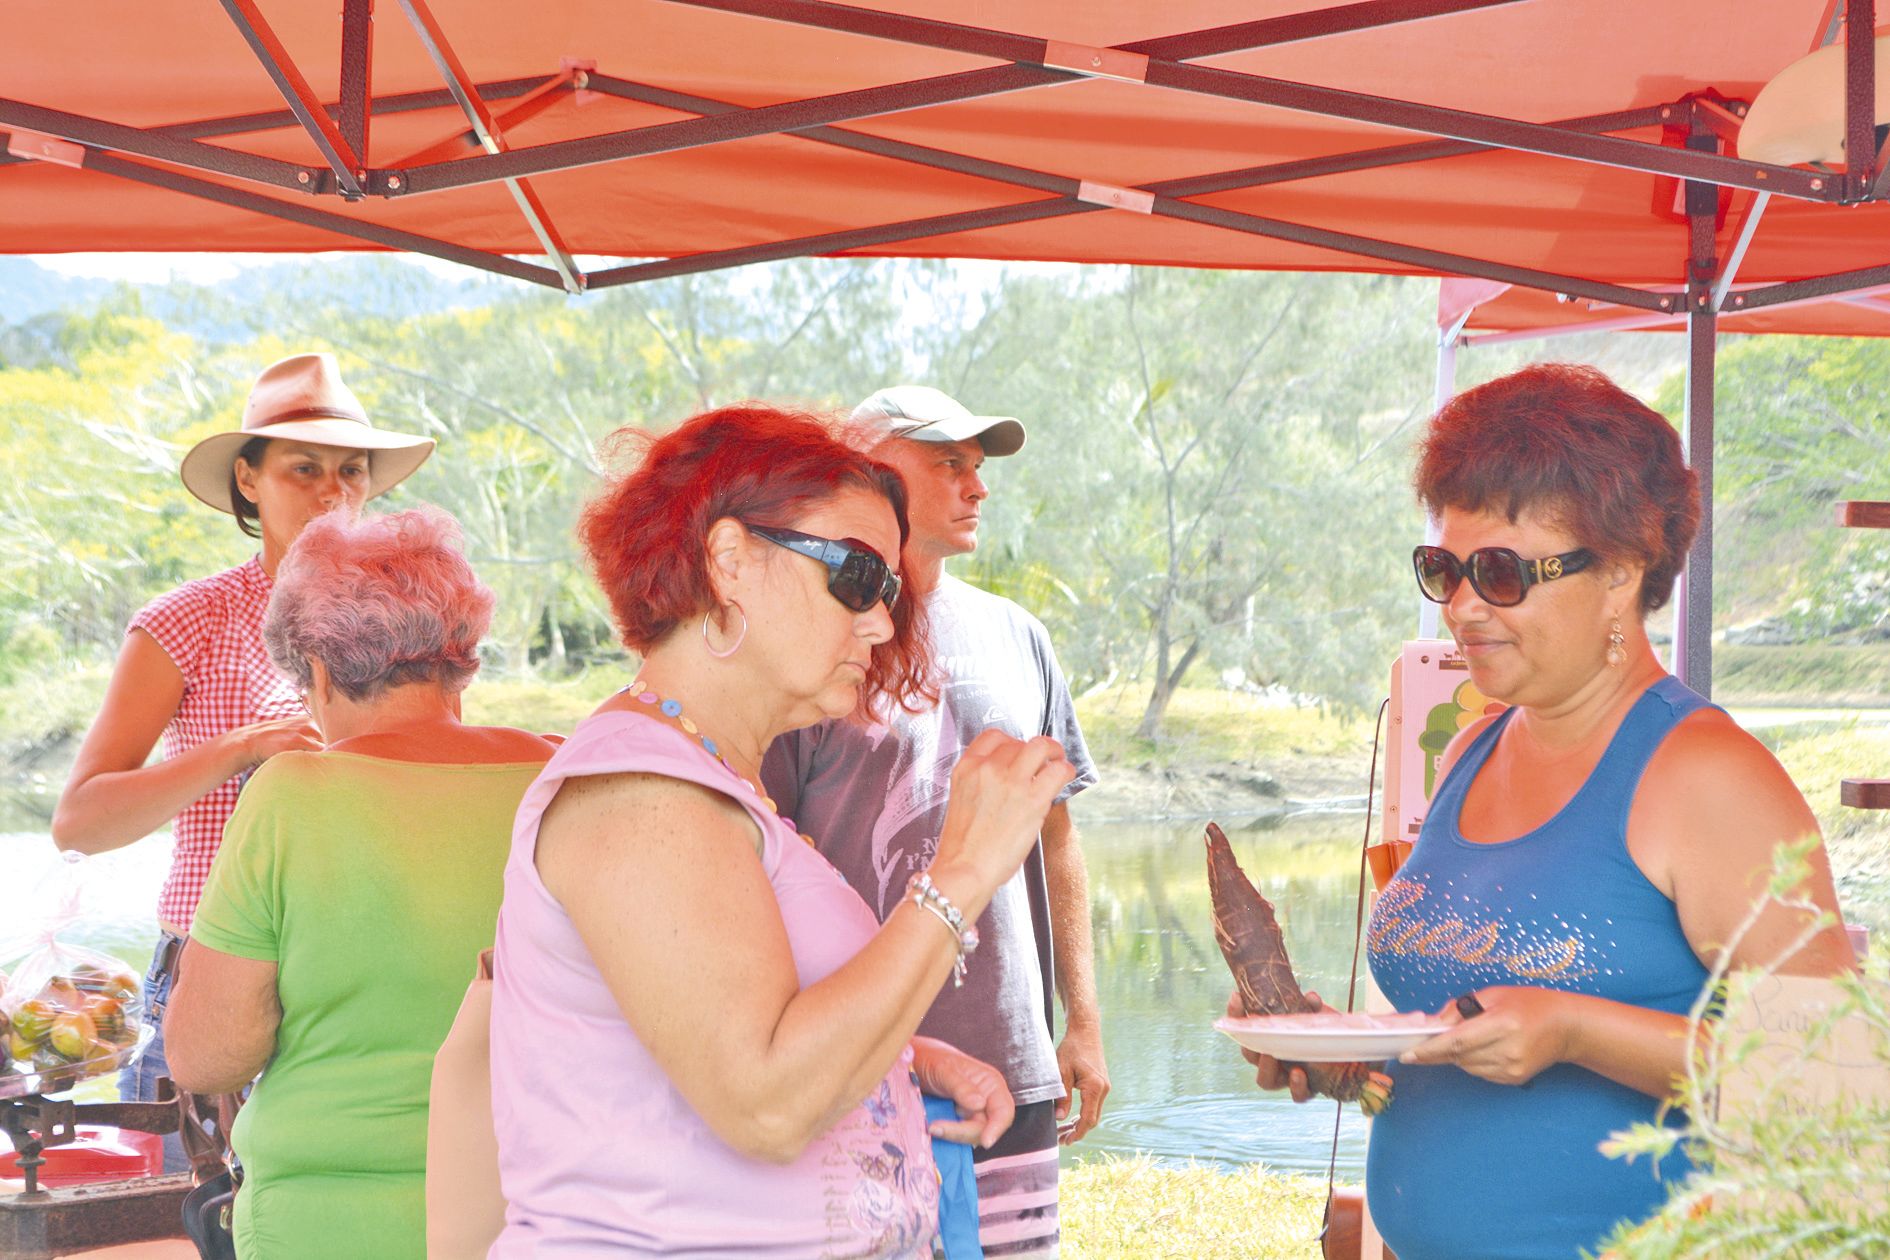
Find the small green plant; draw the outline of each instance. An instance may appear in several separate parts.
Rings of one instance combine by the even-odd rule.
[[[1779,1034],[1740,1028],[1723,1013],[1741,1008],[1784,962],[1832,922],[1801,894],[1816,836],[1781,849],[1766,893],[1747,915],[1733,939],[1742,940],[1768,906],[1780,905],[1805,914],[1803,930],[1767,966],[1729,974],[1724,950],[1689,1018],[1694,1052],[1674,1102],[1686,1116],[1683,1128],[1646,1124],[1616,1136],[1603,1150],[1620,1158],[1658,1160],[1677,1143],[1685,1143],[1697,1168],[1653,1218],[1617,1231],[1604,1254],[1611,1260],[1833,1260],[1890,1256],[1890,1193],[1884,1178],[1890,1163],[1890,1096],[1821,1098],[1778,1087],[1798,1080],[1801,1069],[1824,1055],[1841,1024],[1865,1027],[1877,1068],[1890,1075],[1890,998],[1880,965],[1875,975],[1851,974],[1836,978],[1840,999],[1788,1044],[1789,1060],[1782,1068],[1767,1058],[1768,1083],[1722,1113],[1717,1105],[1721,1088]]]

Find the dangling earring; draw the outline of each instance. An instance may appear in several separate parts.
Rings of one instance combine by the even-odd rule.
[[[1619,619],[1614,618],[1608,639],[1609,645],[1606,652],[1606,659],[1609,666],[1618,668],[1627,658],[1623,647],[1625,639]]]
[[[744,613],[738,604],[732,602],[727,606],[734,610],[737,616],[741,618],[741,627],[734,640],[725,650],[716,650],[710,639],[709,627],[713,611],[705,611],[702,627],[702,634],[706,649],[711,655],[719,659],[725,659],[734,655],[744,641],[748,628],[748,624]]]

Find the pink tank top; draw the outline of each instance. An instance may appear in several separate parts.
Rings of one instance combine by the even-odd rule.
[[[541,816],[568,777],[625,772],[662,774],[724,792],[748,810],[762,832],[761,862],[775,894],[802,987],[815,983],[847,962],[878,931],[875,916],[832,868],[738,778],[680,731],[650,718],[614,710],[585,719],[524,796],[516,820],[498,925],[491,1047],[494,1114],[508,1219],[490,1259],[611,1256],[928,1257],[937,1219],[938,1182],[908,1049],[870,1096],[785,1167],[748,1158],[725,1145],[696,1114],[630,1029],[573,925],[536,873],[534,855]]]

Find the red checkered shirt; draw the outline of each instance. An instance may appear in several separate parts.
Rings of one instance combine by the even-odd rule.
[[[177,710],[162,733],[163,757],[170,758],[232,729],[258,722],[302,715],[304,711],[296,688],[272,665],[260,632],[273,582],[255,557],[241,566],[188,583],[152,601],[132,619],[131,628],[148,632],[182,672],[186,686]],[[159,919],[188,929],[228,819],[248,773],[227,780],[179,812],[173,824],[175,847],[169,875],[159,897]]]

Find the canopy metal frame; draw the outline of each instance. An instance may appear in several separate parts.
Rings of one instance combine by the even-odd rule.
[[[1732,248],[1724,259],[1716,258],[1718,191],[1711,181],[1688,180],[1683,187],[1688,226],[1687,284],[1677,313],[1647,313],[1504,333],[1464,335],[1474,304],[1457,314],[1440,334],[1437,393],[1440,406],[1453,393],[1458,347],[1599,331],[1684,328],[1688,339],[1682,436],[1689,463],[1696,474],[1705,511],[1675,591],[1674,672],[1697,691],[1710,695],[1712,679],[1712,589],[1713,577],[1714,397],[1718,319],[1721,314],[1839,300],[1870,308],[1890,310],[1879,294],[1890,292],[1890,267],[1878,266],[1740,290],[1734,287],[1740,266],[1771,201],[1771,191],[1759,191],[1743,211]],[[1868,155],[1864,161],[1851,161],[1842,179],[1845,201],[1881,199],[1890,185],[1890,145],[1878,146],[1874,112],[1875,0],[1831,0],[1814,49],[1845,37],[1845,153]],[[1712,149],[1723,109],[1700,102],[1689,122],[1689,148]],[[1435,615],[1428,605],[1419,611],[1421,622],[1435,630]]]
[[[1156,215],[1427,271],[1520,285],[1633,312],[1581,328],[1654,326],[1684,320],[1689,338],[1686,443],[1710,504],[1714,346],[1718,314],[1841,297],[1874,304],[1890,284],[1890,265],[1736,289],[1737,270],[1773,198],[1840,206],[1890,199],[1890,151],[1879,152],[1874,123],[1875,0],[1830,0],[1817,44],[1844,34],[1847,169],[1843,172],[1753,162],[1724,152],[1745,106],[1704,92],[1650,107],[1543,124],[1195,64],[1203,58],[1515,5],[1529,0],[1367,0],[1104,48],[815,0],[667,0],[675,4],[993,59],[995,66],[766,105],[742,106],[565,63],[557,72],[483,83],[472,81],[424,0],[396,0],[444,80],[444,90],[372,96],[373,0],[340,0],[338,99],[321,101],[251,0],[219,0],[284,98],[285,110],[140,128],[0,97],[0,130],[10,134],[2,165],[52,161],[329,231],[359,242],[420,253],[571,293],[791,257],[830,255],[1005,225],[1104,211]],[[1212,194],[1508,150],[1681,180],[1690,242],[1675,286],[1643,289],[1236,211],[1198,200]],[[584,271],[529,181],[536,175],[779,134],[1048,194],[942,215]],[[1125,187],[847,130],[842,123],[1096,78],[1382,126],[1428,139]],[[414,197],[503,182],[551,266],[374,223],[319,204]],[[530,145],[509,145],[506,128],[583,90],[690,114],[679,120]],[[1676,670],[1691,686],[1710,691],[1711,513],[1683,576]],[[369,158],[373,116],[452,107],[467,127],[426,149],[377,167]],[[294,127],[305,132],[320,162],[300,164],[215,144],[215,139]],[[1721,188],[1753,193],[1733,250],[1718,258],[1716,209]],[[1440,345],[1440,398],[1457,346],[1492,338],[1462,335],[1461,320]],[[1685,145],[1659,144],[1618,134],[1657,125],[1685,131]]]

